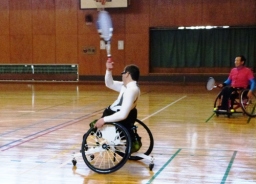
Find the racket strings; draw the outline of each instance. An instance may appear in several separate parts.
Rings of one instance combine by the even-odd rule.
[[[106,11],[100,11],[98,17],[97,24],[98,32],[100,36],[101,39],[104,40],[105,44],[105,46],[107,53],[107,57],[111,57],[111,40],[113,33],[113,26],[111,18],[108,12]]]
[[[211,90],[216,87],[214,78],[210,77],[208,80],[207,84],[206,85],[207,90]]]

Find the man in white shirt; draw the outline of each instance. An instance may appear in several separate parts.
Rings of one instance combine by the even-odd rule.
[[[113,62],[106,61],[106,66],[105,83],[107,87],[115,91],[119,92],[119,95],[112,105],[104,110],[102,118],[98,119],[94,126],[94,127],[99,128],[103,126],[105,122],[118,122],[126,127],[130,134],[132,134],[131,128],[135,121],[137,117],[137,111],[136,107],[138,99],[140,95],[140,90],[137,83],[139,79],[140,73],[139,68],[134,65],[130,65],[126,66],[124,70],[121,74],[122,74],[122,81],[114,81],[112,76]]]
[[[107,122],[117,122],[123,125],[128,131],[130,135],[132,143],[131,153],[138,151],[142,145],[140,136],[132,130],[134,123],[137,118],[137,111],[136,107],[138,99],[140,95],[140,90],[137,83],[139,79],[140,73],[139,68],[135,65],[130,65],[126,66],[124,70],[121,74],[122,74],[122,81],[114,81],[112,76],[113,62],[106,61],[106,66],[105,83],[107,87],[115,91],[119,92],[119,96],[114,102],[114,103],[104,110],[103,115],[100,119],[96,120],[96,123],[92,122],[89,126],[94,126],[95,128],[99,128],[103,126]]]

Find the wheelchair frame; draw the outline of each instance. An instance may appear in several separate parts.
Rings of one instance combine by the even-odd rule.
[[[247,94],[249,90],[250,89],[240,89],[240,90],[238,93],[238,98],[235,98],[234,105],[233,103],[233,108],[229,105],[229,109],[227,111],[225,110],[218,110],[218,106],[220,106],[221,101],[220,92],[217,96],[214,103],[214,111],[217,116],[218,116],[221,114],[225,114],[229,117],[234,113],[242,113],[247,115],[250,117],[256,117],[256,96],[253,92],[252,99],[248,99]],[[240,107],[243,110],[241,111],[237,111]],[[229,103],[230,105],[231,103],[231,99],[229,99]]]
[[[133,160],[138,160],[145,159],[150,160],[149,169],[152,170],[154,166],[153,162],[154,158],[148,155],[153,151],[154,141],[153,136],[150,130],[144,123],[137,119],[132,129],[136,133],[140,130],[145,130],[144,134],[147,134],[148,136],[145,140],[145,142],[142,138],[142,146],[140,149],[143,153],[136,152],[131,154],[132,141],[130,135],[128,131],[125,127],[118,123],[105,123],[103,127],[99,129],[95,128],[91,128],[84,134],[80,152],[81,152],[83,159],[85,163],[89,168],[95,172],[102,174],[106,174],[114,172],[121,168],[127,161],[128,159]],[[74,154],[72,162],[74,167],[77,162],[75,158],[79,154]],[[139,125],[142,128],[138,128]]]

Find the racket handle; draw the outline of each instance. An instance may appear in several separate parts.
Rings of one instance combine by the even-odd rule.
[[[107,57],[110,58],[111,56],[111,48],[110,41],[107,41],[106,43],[106,47]]]

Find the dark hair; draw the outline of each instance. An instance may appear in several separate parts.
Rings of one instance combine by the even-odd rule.
[[[238,56],[236,56],[241,58],[241,61],[245,62],[242,64],[245,65],[246,61],[246,60],[245,56],[241,55]]]
[[[131,77],[134,81],[138,81],[139,80],[140,72],[139,68],[135,65],[129,65],[125,67],[125,72],[130,72],[128,73],[132,76]]]

